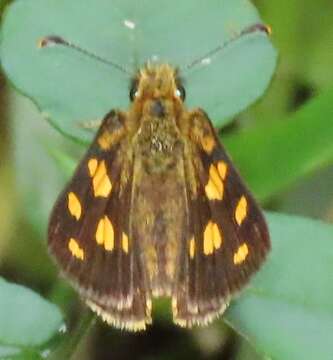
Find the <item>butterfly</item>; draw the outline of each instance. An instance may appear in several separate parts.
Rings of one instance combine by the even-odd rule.
[[[64,274],[78,291],[88,306],[110,325],[131,331],[144,330],[152,321],[152,298],[164,296],[171,298],[173,321],[183,327],[207,324],[225,311],[233,295],[241,290],[263,263],[270,249],[269,232],[262,212],[226,153],[207,114],[200,108],[189,110],[185,104],[185,89],[178,70],[169,64],[148,63],[139,70],[132,79],[129,95],[131,100],[128,110],[113,110],[106,115],[90,147],[79,164],[72,178],[59,197],[50,216],[48,235],[49,249]],[[47,41],[60,42],[59,38],[49,37]]]

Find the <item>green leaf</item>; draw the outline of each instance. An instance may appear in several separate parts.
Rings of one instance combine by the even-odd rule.
[[[8,347],[0,346],[0,360],[42,360],[46,358],[38,352],[36,351],[21,349],[12,347]]]
[[[282,121],[276,122],[266,126],[262,126],[226,137],[223,141],[230,152],[242,175],[247,181],[251,189],[259,198],[264,199],[279,191],[304,176],[321,167],[333,163],[333,87],[332,89],[314,98],[298,111]]]
[[[46,143],[49,148],[53,144],[57,144],[59,148],[67,149],[64,137],[56,132],[45,122],[39,117],[31,103],[28,99],[21,96],[17,93],[11,92],[9,97],[11,126],[15,145],[13,161],[16,180],[16,193],[18,193],[20,206],[18,210],[20,216],[24,217],[37,233],[40,236],[35,239],[45,238],[45,230],[47,227],[48,215],[59,193],[64,185],[64,176],[50,159],[46,149]],[[24,251],[20,256],[27,255]]]
[[[68,179],[73,175],[75,168],[77,165],[77,159],[75,159],[66,151],[55,146],[55,144],[52,144],[52,146],[47,146],[46,149],[51,158],[53,159],[57,167],[62,173],[65,177],[67,179]]]
[[[273,250],[267,262],[263,268],[257,275],[249,288],[235,301],[227,312],[225,318],[232,327],[249,339],[258,351],[275,360],[285,360],[294,359],[311,360],[315,359],[326,360],[332,360],[333,308],[333,286],[332,275],[333,253],[333,226],[321,222],[298,217],[274,214],[269,214],[268,218]]]
[[[54,126],[71,136],[86,140],[91,139],[91,133],[82,127],[83,122],[102,118],[111,108],[126,108],[129,102],[128,97],[129,76],[112,67],[104,64],[71,49],[58,46],[39,49],[36,44],[41,38],[51,34],[62,36],[88,50],[127,68],[132,72],[148,60],[158,57],[158,61],[171,63],[182,68],[229,40],[248,26],[262,22],[251,2],[244,0],[213,0],[204,3],[198,0],[142,1],[138,3],[128,0],[101,0],[94,2],[87,0],[30,0],[13,2],[4,16],[0,48],[2,65],[13,84],[35,102]],[[182,74],[186,81],[188,106],[202,106],[219,125],[226,122],[228,117],[240,111],[260,96],[268,84],[276,64],[276,53],[263,31],[244,36],[210,58],[211,64],[202,63]]]
[[[63,322],[62,315],[56,306],[44,300],[41,296],[29,289],[18,285],[9,283],[0,277],[0,343],[15,346],[24,346],[29,347],[34,346],[38,346],[44,343],[57,333]]]
[[[0,359],[7,358],[10,356],[12,357],[19,354],[21,351],[20,349],[15,347],[9,346],[1,346],[0,344]]]

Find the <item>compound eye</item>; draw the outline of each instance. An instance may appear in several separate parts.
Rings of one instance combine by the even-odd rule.
[[[138,89],[136,85],[134,86],[132,86],[130,90],[129,95],[131,101],[135,101],[134,100],[138,95]]]
[[[175,92],[175,96],[180,98],[183,102],[185,99],[186,95],[185,88],[182,86],[178,86]]]

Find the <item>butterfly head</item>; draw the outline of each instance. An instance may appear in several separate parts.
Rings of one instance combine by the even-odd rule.
[[[163,117],[166,111],[176,106],[182,105],[185,99],[185,90],[179,77],[178,72],[175,68],[168,64],[153,64],[149,63],[139,71],[133,79],[131,83],[130,94],[130,98],[134,105],[141,105],[145,111],[148,111],[152,116]]]

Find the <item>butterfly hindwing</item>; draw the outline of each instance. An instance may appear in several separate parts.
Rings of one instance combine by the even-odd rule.
[[[230,297],[245,285],[263,262],[270,247],[268,231],[264,218],[257,204],[243,183],[221,144],[206,114],[200,110],[196,110],[192,114],[189,138],[192,154],[189,158],[188,173],[188,178],[194,178],[194,186],[189,186],[190,180],[186,181],[188,190],[188,216],[187,235],[181,251],[179,269],[173,296],[173,306],[174,322],[184,326],[190,326],[209,322],[227,307]]]
[[[126,115],[118,112],[111,112],[105,119],[85,157],[79,165],[72,179],[55,204],[49,223],[49,249],[61,266],[64,274],[80,292],[88,305],[108,322],[116,326],[134,330],[146,327],[145,323],[150,322],[150,297],[143,273],[143,269],[137,248],[138,244],[133,243],[129,225],[129,217],[132,192],[132,156],[127,145],[128,137],[125,128]]]

